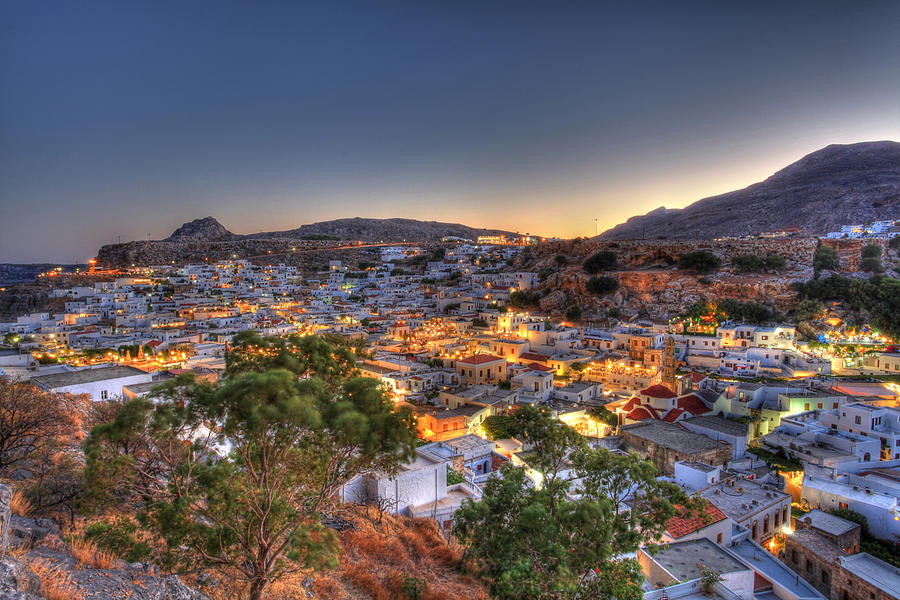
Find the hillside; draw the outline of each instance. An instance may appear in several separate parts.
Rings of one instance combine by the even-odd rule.
[[[841,225],[867,222],[874,219],[900,219],[900,142],[879,141],[842,145],[831,145],[810,154],[774,174],[765,180],[743,189],[700,200],[683,209],[659,208],[644,215],[633,217],[600,235],[607,239],[651,239],[663,237],[670,239],[710,239],[722,236],[741,236],[796,226],[811,235],[820,235],[839,229]]]
[[[456,237],[473,240],[482,235],[516,235],[504,230],[475,228],[459,224],[396,218],[388,219],[350,218],[306,224],[291,230],[240,235],[233,233],[211,216],[183,224],[164,240],[147,240],[105,245],[98,250],[97,259],[99,266],[149,265],[210,259],[264,257],[280,254],[280,260],[301,261],[301,255],[294,252],[305,253],[334,246],[342,241],[385,242],[414,242],[419,243],[436,242],[445,237]]]

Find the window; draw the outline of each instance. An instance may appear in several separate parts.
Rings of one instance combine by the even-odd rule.
[[[776,512],[774,518],[774,526],[777,528],[780,524],[780,512]]]
[[[768,533],[769,529],[769,515],[765,515],[764,520],[763,529],[763,533]]]
[[[861,425],[861,416],[855,416],[855,421],[854,421],[856,425]]]
[[[716,538],[717,543],[721,544],[722,542],[722,534],[721,532],[717,534],[717,540]]]
[[[830,578],[829,574],[827,570],[823,568],[821,572],[821,580],[823,584],[828,585],[830,582]]]
[[[810,405],[809,403],[805,403],[804,406],[804,411],[808,411],[810,409]]]
[[[101,400],[107,400],[108,398],[108,392],[107,390],[103,390],[100,392],[100,396]]]
[[[839,502],[839,509],[846,509],[848,508],[848,504],[844,502]]]

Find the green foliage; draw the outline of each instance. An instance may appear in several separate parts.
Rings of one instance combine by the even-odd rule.
[[[137,536],[138,526],[130,519],[126,517],[117,517],[110,521],[95,522],[87,526],[84,533],[85,538],[94,542],[99,548],[104,549],[129,562],[140,562],[150,555],[152,548],[145,542],[138,540]]]
[[[815,271],[826,270],[834,270],[838,268],[839,262],[835,249],[831,246],[820,243],[814,254],[813,261],[813,266]]]
[[[584,271],[590,274],[595,274],[604,271],[608,271],[616,269],[618,260],[617,256],[614,252],[607,250],[601,250],[588,258],[584,261],[583,266]]]
[[[595,406],[590,408],[588,412],[589,416],[606,425],[613,429],[617,428],[618,424],[618,418],[617,414],[602,406]]]
[[[882,247],[878,244],[871,243],[873,244],[868,244],[862,248],[861,252],[861,256],[863,259],[870,258],[876,258],[880,259],[882,255]]]
[[[482,426],[488,438],[492,440],[507,439],[514,436],[513,428],[512,417],[504,415],[493,415],[485,418],[482,424]]]
[[[765,266],[768,270],[778,270],[783,268],[786,264],[786,260],[783,256],[776,254],[771,254],[766,256],[764,260]]]
[[[884,270],[880,257],[866,257],[861,260],[860,265],[861,270],[866,272],[877,273],[882,273]]]
[[[401,593],[409,600],[419,600],[423,598],[428,588],[427,582],[425,579],[407,575],[403,575],[402,582],[400,588]]]
[[[567,320],[576,321],[581,318],[583,312],[581,307],[576,304],[572,304],[566,308],[564,315]]]
[[[888,244],[891,249],[900,249],[900,235],[896,235],[892,237],[891,238]]]
[[[454,517],[454,532],[467,546],[467,556],[476,562],[493,598],[533,600],[541,599],[612,598],[619,600],[640,600],[643,575],[635,558],[622,558],[643,544],[657,540],[665,528],[665,523],[676,514],[676,505],[684,505],[689,512],[697,508],[677,485],[657,481],[655,466],[633,455],[616,456],[604,449],[591,450],[564,430],[573,431],[538,409],[524,405],[513,415],[514,429],[534,447],[528,463],[544,476],[539,486],[527,486],[525,469],[506,464],[501,468],[503,477],[490,479],[485,485],[483,498],[477,502],[467,501]],[[569,460],[581,482],[580,497],[572,502],[566,494],[570,481],[558,475]]]
[[[720,267],[722,262],[720,258],[711,252],[702,250],[697,250],[681,255],[678,262],[678,268],[684,270],[690,270],[705,274],[716,271]]]
[[[597,295],[602,295],[616,290],[619,286],[618,280],[616,278],[607,276],[594,276],[589,279],[586,284],[586,289],[591,293]]]
[[[619,318],[621,315],[621,311],[620,309],[616,307],[611,307],[613,308],[608,309],[607,314],[608,317],[614,319]]]
[[[198,382],[188,375],[168,381],[158,388],[152,401],[140,398],[123,404],[110,422],[94,428],[85,443],[89,488],[104,491],[91,498],[97,505],[128,502],[141,506],[142,526],[167,544],[163,564],[188,568],[214,567],[235,572],[249,584],[251,600],[258,600],[270,582],[299,570],[334,565],[339,547],[335,534],[321,525],[319,512],[328,508],[340,487],[361,472],[371,470],[393,473],[411,456],[416,440],[414,418],[409,411],[396,411],[384,387],[376,380],[353,376],[352,351],[324,340],[289,339],[289,343],[257,337],[243,338],[228,365],[228,378],[216,385]]]
[[[537,293],[525,290],[526,291],[514,291],[509,293],[509,305],[516,308],[523,308],[537,304],[540,299],[540,295]]]
[[[748,451],[754,454],[764,461],[771,468],[786,472],[794,472],[803,470],[803,465],[798,461],[787,457],[781,448],[777,453],[773,453],[758,447],[749,447]]]
[[[472,321],[472,325],[475,327],[486,328],[490,327],[489,326],[488,322],[484,319],[480,318],[475,318]]]
[[[736,256],[731,260],[732,265],[740,272],[751,272],[763,270],[765,264],[763,259],[759,256],[751,254]]]
[[[824,305],[820,300],[808,299],[801,302],[798,306],[795,312],[795,319],[798,321],[806,321],[818,318],[824,313]]]
[[[448,463],[447,468],[447,485],[453,485],[466,482],[464,476],[454,469],[453,470]]]
[[[868,321],[876,328],[891,337],[900,337],[900,280],[876,275],[867,280],[863,279],[854,279],[833,275],[824,279],[815,279],[795,286],[802,298],[826,301],[840,301],[844,306],[860,315],[864,313],[869,316]]]

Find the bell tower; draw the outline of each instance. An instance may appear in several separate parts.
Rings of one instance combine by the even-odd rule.
[[[666,339],[663,356],[663,365],[662,384],[668,388],[673,392],[678,394],[676,375],[676,369],[675,346],[674,337],[670,335]]]

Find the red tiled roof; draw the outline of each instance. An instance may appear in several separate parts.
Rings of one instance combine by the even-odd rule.
[[[477,354],[466,358],[460,359],[458,362],[477,365],[495,361],[504,360],[500,357],[498,357],[491,354]]]
[[[671,538],[678,539],[694,532],[702,529],[727,518],[718,508],[708,501],[705,501],[704,511],[705,515],[698,514],[688,518],[677,516],[670,519],[666,525],[666,531]]]
[[[531,370],[545,372],[554,371],[554,369],[550,367],[545,366],[535,362],[527,363],[526,362],[526,366]]]
[[[549,359],[549,357],[545,355],[539,353],[531,352],[525,352],[520,355],[520,359],[535,361],[545,361]]]
[[[678,417],[680,417],[685,411],[680,408],[674,408],[666,414],[662,420],[666,422],[672,423],[676,421]]]
[[[665,385],[657,384],[640,391],[641,395],[644,395],[655,398],[673,398],[677,395]]]
[[[629,400],[621,407],[623,411],[629,412],[635,408],[641,405],[641,399],[637,397],[633,397]]]
[[[690,395],[679,398],[677,404],[678,407],[689,412],[695,416],[703,415],[711,411],[710,410],[699,397],[691,393]]]
[[[644,407],[636,408],[626,415],[626,418],[635,421],[639,421],[652,418],[655,418],[653,414]]]
[[[700,373],[692,372],[688,375],[693,383],[699,383],[706,379],[707,379],[707,375]]]

